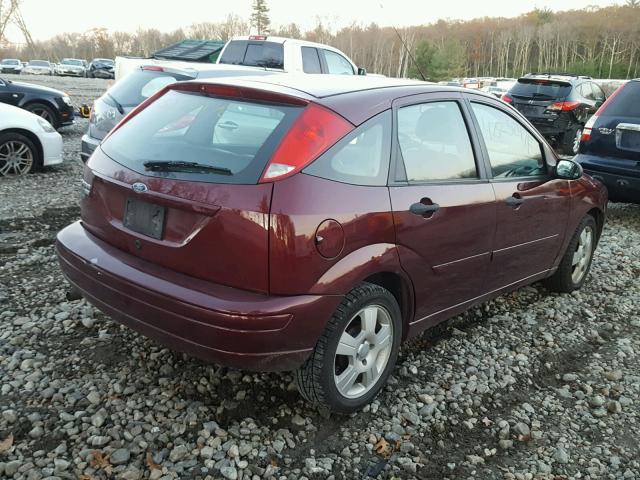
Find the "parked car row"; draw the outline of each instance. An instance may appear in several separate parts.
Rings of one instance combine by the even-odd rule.
[[[32,60],[27,63],[23,62],[18,59],[3,59],[0,63],[0,73],[43,75],[72,76],[81,77],[114,79],[114,60],[110,59],[100,58],[93,59],[89,64],[85,59],[67,58],[63,58],[59,64],[52,63],[47,60]]]

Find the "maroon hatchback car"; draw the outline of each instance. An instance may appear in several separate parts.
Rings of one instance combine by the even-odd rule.
[[[606,188],[582,173],[581,167],[570,160],[559,160],[542,137],[517,111],[491,96],[452,87],[380,78],[290,77],[283,75],[256,79],[173,83],[128,115],[94,153],[84,168],[82,219],[58,233],[57,250],[64,274],[83,296],[114,319],[170,347],[218,363],[244,369],[295,370],[300,392],[307,400],[339,412],[352,412],[369,402],[383,386],[394,367],[401,342],[479,302],[544,278],[551,290],[569,292],[583,285],[605,220]]]

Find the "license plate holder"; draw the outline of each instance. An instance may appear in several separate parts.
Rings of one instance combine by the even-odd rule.
[[[616,147],[622,150],[636,152],[640,152],[640,125],[634,124],[619,124],[616,130]]]
[[[134,199],[129,198],[126,202],[123,220],[123,226],[133,231],[149,237],[161,240],[163,236],[166,211],[165,207]]]

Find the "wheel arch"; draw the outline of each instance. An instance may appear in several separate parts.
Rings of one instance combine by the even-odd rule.
[[[55,101],[46,97],[28,97],[20,106],[21,108],[26,109],[30,106],[36,104],[40,104],[45,106],[52,110],[58,125],[61,120],[59,108]],[[57,125],[53,125],[55,129]]]
[[[40,168],[43,166],[44,156],[43,147],[41,143],[39,138],[32,132],[28,130],[20,128],[10,128],[0,131],[0,135],[7,133],[14,133],[22,135],[26,137],[36,146],[38,158],[36,159],[37,163],[37,167]]]
[[[378,285],[387,290],[392,294],[398,303],[402,315],[403,333],[403,339],[406,339],[409,330],[409,326],[414,314],[414,301],[413,288],[409,279],[395,272],[387,271],[374,273],[362,281]]]
[[[605,215],[603,211],[597,207],[594,207],[586,213],[594,218],[596,222],[597,230],[597,241],[599,241],[601,235],[604,227]]]

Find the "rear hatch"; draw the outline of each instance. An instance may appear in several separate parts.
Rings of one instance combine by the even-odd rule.
[[[90,192],[82,201],[82,219],[84,227],[98,237],[120,249],[154,264],[194,277],[225,285],[261,292],[268,292],[268,236],[272,183],[260,183],[261,176],[275,149],[300,113],[305,102],[284,95],[250,99],[227,86],[214,92],[208,87],[192,82],[174,85],[152,102],[133,112],[102,144],[88,162],[85,174],[86,190]]]
[[[555,120],[562,111],[561,105],[571,92],[571,84],[560,80],[529,78],[520,78],[507,95],[513,99],[512,105],[530,120],[533,122],[549,122]]]
[[[619,159],[624,162],[620,165],[633,166],[637,172],[640,159],[640,81],[631,81],[618,89],[604,104],[585,126],[581,148],[581,153]]]
[[[167,85],[179,81],[194,79],[193,75],[172,72],[156,66],[147,66],[135,70],[112,86],[106,93],[95,101],[92,110],[89,125],[89,136],[101,141],[123,117],[135,107]]]

